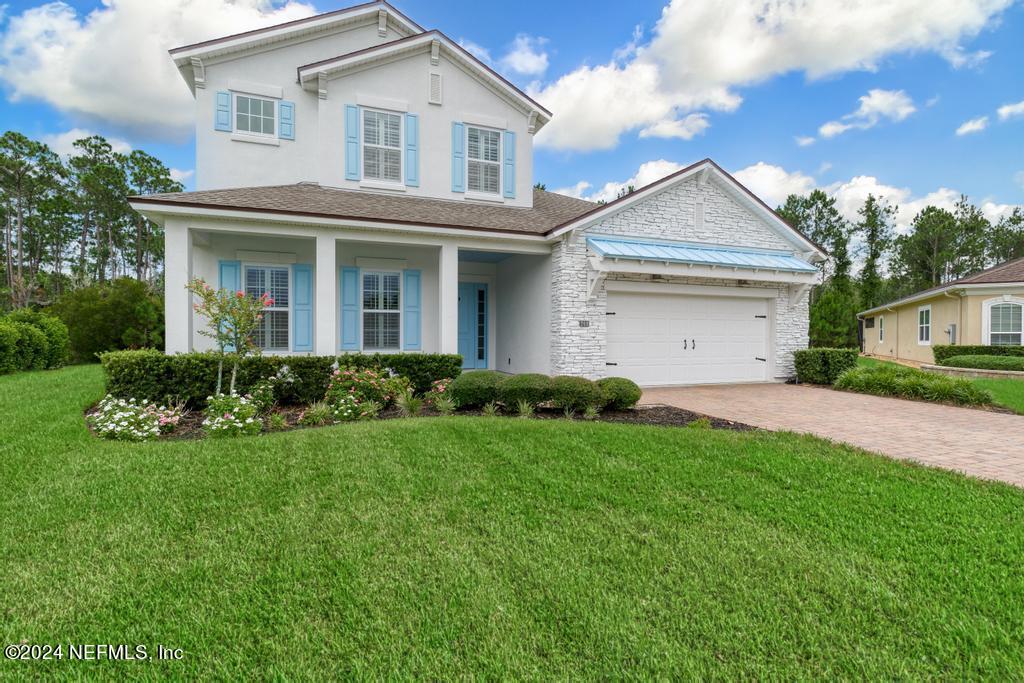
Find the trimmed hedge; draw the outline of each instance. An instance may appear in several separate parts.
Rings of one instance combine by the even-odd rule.
[[[977,356],[981,355],[990,356],[1003,356],[1024,357],[1024,346],[1008,346],[960,345],[937,345],[932,347],[933,354],[936,364],[945,365],[944,361],[955,356]]]
[[[978,387],[970,380],[925,372],[913,368],[891,365],[881,365],[870,367],[859,367],[846,371],[836,381],[833,387],[837,389],[881,396],[889,396],[962,405],[984,405],[991,404],[993,400],[991,393]]]
[[[552,392],[551,396],[553,405],[557,408],[582,411],[590,407],[601,408],[605,405],[605,395],[599,386],[594,382],[585,378],[573,376],[557,376],[552,379]]]
[[[598,380],[597,384],[604,394],[606,407],[619,410],[632,408],[641,399],[642,391],[636,383],[626,378],[616,377],[609,377]]]
[[[798,382],[805,383],[827,385],[832,385],[842,373],[857,366],[858,353],[857,349],[837,348],[817,348],[801,349],[794,353],[795,366]]]
[[[944,359],[939,365],[959,368],[1016,371],[1024,371],[1024,356],[994,355],[958,355]]]
[[[14,356],[16,367],[21,370],[38,370],[45,369],[49,346],[47,339],[44,333],[36,327],[26,322],[12,321],[8,323],[18,331],[18,338],[16,342]]]
[[[453,380],[449,390],[453,399],[459,408],[476,408],[498,400],[498,388],[506,376],[499,372],[491,370],[476,370],[461,374]]]
[[[276,375],[286,365],[292,381],[277,383],[276,399],[283,404],[311,404],[324,398],[336,360],[342,366],[368,368],[390,368],[398,374],[412,373],[417,379],[416,387],[426,386],[428,390],[432,381],[451,377],[449,373],[460,368],[462,359],[456,355],[424,354],[369,355],[347,354],[337,358],[330,356],[249,356],[241,360],[235,391],[245,393],[260,380]],[[107,391],[117,397],[161,401],[167,399],[186,400],[192,407],[202,407],[207,397],[215,392],[219,356],[215,353],[192,353],[169,356],[157,350],[133,350],[102,353],[100,357],[106,376]],[[229,356],[225,361],[223,390],[227,390],[231,369],[231,360]]]
[[[502,380],[498,386],[498,400],[507,407],[512,408],[516,407],[520,401],[526,401],[535,406],[549,401],[552,396],[552,378],[546,375],[529,373],[527,374],[513,375]]]
[[[44,334],[47,340],[47,351],[45,355],[45,368],[55,368],[63,366],[69,358],[69,332],[67,326],[59,319],[41,312],[27,309],[22,309],[6,315],[5,320],[30,324]]]
[[[20,336],[19,329],[12,323],[0,319],[0,375],[10,373],[19,370],[18,361],[16,354],[17,347]]]

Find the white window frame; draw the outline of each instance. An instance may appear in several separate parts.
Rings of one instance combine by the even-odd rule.
[[[503,201],[503,167],[504,131],[493,127],[481,125],[465,123],[465,166],[464,171],[466,196],[493,201]],[[475,161],[486,164],[495,163],[480,159],[471,159],[469,152],[469,135],[471,129],[476,129],[481,131],[494,132],[498,134],[498,159],[496,163],[498,170],[498,178],[497,191],[493,193],[482,190],[474,190],[470,188],[469,163]]]
[[[997,297],[985,300],[982,305],[982,321],[983,339],[984,345],[992,346],[991,337],[991,310],[993,306],[1006,303],[1020,305],[1022,306],[1022,316],[1024,316],[1024,298],[1017,297],[1010,295],[1004,295]],[[1022,330],[1022,344],[1024,344],[1024,330]]]
[[[405,188],[405,113],[381,108],[359,106],[359,122],[360,178],[362,182],[368,185],[380,185],[397,188]],[[367,112],[379,113],[397,116],[399,120],[399,144],[397,148],[399,155],[399,181],[393,181],[382,178],[370,178],[365,175],[365,151],[368,146],[387,150],[396,149],[382,145],[368,145],[365,139],[365,116]]]
[[[401,270],[378,269],[360,269],[359,274],[359,324],[359,337],[360,351],[371,353],[389,354],[402,352],[404,335],[404,274]],[[365,275],[396,275],[398,279],[399,295],[398,307],[396,311],[381,309],[366,309],[364,305],[363,288]],[[398,340],[397,348],[392,349],[365,347],[365,313],[397,313],[399,321]]]
[[[879,314],[878,319],[878,342],[880,343],[884,342],[884,316]]]
[[[232,91],[232,109],[231,113],[232,119],[232,131],[235,135],[259,137],[259,138],[278,139],[280,132],[279,99],[242,92],[236,91]],[[242,130],[238,128],[238,97],[244,97],[248,99],[270,102],[273,104],[273,109],[274,133],[272,134]]]
[[[264,309],[270,311],[284,311],[288,312],[287,336],[288,340],[286,349],[279,349],[261,348],[261,353],[270,355],[291,353],[293,341],[293,327],[294,313],[293,309],[294,301],[294,289],[292,266],[279,263],[243,262],[241,275],[242,281],[242,289],[248,296],[246,272],[250,268],[254,268],[267,270],[274,269],[285,269],[288,279],[288,307],[275,306]]]
[[[917,343],[921,346],[930,346],[932,343],[932,330],[933,326],[932,307],[929,303],[928,305],[919,306],[917,310]],[[921,323],[921,313],[925,311],[928,313],[928,324]],[[927,328],[928,340],[922,340],[922,331]]]

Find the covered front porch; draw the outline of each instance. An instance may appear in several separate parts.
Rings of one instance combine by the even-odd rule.
[[[185,284],[197,276],[213,286],[257,296],[268,291],[274,300],[255,339],[264,353],[333,355],[348,352],[383,353],[417,352],[459,353],[466,369],[485,368],[514,372],[549,371],[550,299],[550,247],[540,240],[462,238],[321,227],[287,230],[233,222],[192,220],[167,222],[166,307],[168,321],[187,321],[186,325],[167,325],[166,352],[173,353],[211,349],[213,341],[201,334],[205,323],[195,314]]]

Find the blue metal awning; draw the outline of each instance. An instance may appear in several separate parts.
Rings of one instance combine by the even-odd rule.
[[[622,259],[763,270],[783,271],[801,273],[813,273],[817,271],[815,266],[793,255],[783,252],[745,250],[729,247],[597,237],[589,237],[586,242],[592,250],[604,258],[616,260]]]

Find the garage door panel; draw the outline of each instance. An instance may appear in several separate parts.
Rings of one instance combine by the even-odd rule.
[[[606,355],[609,362],[614,364],[609,371],[646,385],[687,384],[762,381],[768,379],[767,364],[755,358],[767,358],[768,341],[767,300],[740,298],[610,292],[607,311],[614,314],[608,318]]]

